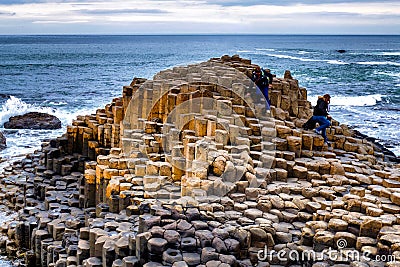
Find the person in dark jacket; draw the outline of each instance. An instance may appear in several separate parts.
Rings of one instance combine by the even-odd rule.
[[[269,97],[268,91],[270,86],[272,86],[273,76],[270,71],[270,69],[265,70],[257,66],[253,72],[252,75],[252,79],[261,91],[265,98],[268,104],[268,109],[271,103]]]
[[[326,134],[326,130],[330,125],[330,120],[331,118],[328,113],[329,109],[330,99],[331,98],[329,94],[325,94],[324,96],[318,98],[317,104],[314,108],[314,110],[312,120],[316,121],[319,125],[319,127],[315,129],[316,134],[321,134],[324,139],[325,143],[329,144],[328,143],[328,140]]]

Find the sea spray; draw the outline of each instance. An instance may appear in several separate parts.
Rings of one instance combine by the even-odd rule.
[[[2,128],[4,123],[8,121],[10,117],[18,115],[22,115],[31,112],[38,112],[45,113],[56,116],[62,121],[62,125],[65,126],[71,123],[74,118],[79,114],[85,114],[86,111],[78,110],[74,111],[68,110],[68,107],[66,107],[64,102],[55,102],[45,103],[52,106],[43,106],[34,104],[30,104],[25,102],[21,99],[14,96],[10,96],[10,98],[1,106],[0,113],[0,128]],[[87,110],[86,113],[91,111]]]
[[[2,106],[0,112],[0,123],[1,127],[2,127],[4,123],[8,121],[10,117],[18,115],[22,115],[26,113],[35,111],[36,112],[48,113],[49,114],[56,115],[55,109],[54,109],[50,107],[41,107],[27,103],[20,99],[14,96],[10,96],[10,97]]]
[[[7,148],[2,151],[1,154],[2,158],[6,158],[10,161],[16,160],[24,156],[28,153],[32,153],[41,146],[42,141],[49,138],[55,138],[62,135],[66,130],[66,126],[72,123],[72,120],[75,119],[78,114],[90,114],[92,110],[76,110],[72,111],[58,103],[54,103],[54,106],[43,106],[27,103],[20,99],[14,96],[10,96],[3,104],[0,109],[0,129],[4,134],[7,140]],[[3,128],[4,123],[8,121],[9,118],[13,116],[25,114],[29,112],[40,112],[50,114],[59,118],[62,123],[62,128],[58,130],[37,130],[25,129],[11,130]],[[2,167],[0,163],[0,170]]]

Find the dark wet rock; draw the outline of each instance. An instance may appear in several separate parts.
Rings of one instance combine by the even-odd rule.
[[[201,261],[204,263],[206,263],[213,260],[218,260],[219,256],[219,255],[214,248],[210,247],[206,247],[202,249],[201,256]]]
[[[162,254],[165,249],[166,246],[168,242],[167,241],[167,240],[160,238],[153,238],[149,240],[147,246],[150,252],[156,254]]]
[[[346,51],[347,50],[340,49],[336,51],[340,53],[345,53]]]
[[[400,157],[396,156],[396,154],[392,152],[392,151],[387,148],[391,146],[387,142],[383,144],[377,139],[364,134],[354,129],[354,137],[367,140],[367,141],[372,142],[373,146],[374,146],[374,150],[383,153],[385,161],[400,163]]]
[[[163,260],[165,263],[172,264],[176,262],[182,261],[183,257],[180,250],[172,249],[170,248],[163,252]]]
[[[0,98],[10,98],[10,95],[1,93],[0,96]]]
[[[164,237],[167,242],[173,247],[179,247],[179,245],[181,241],[181,237],[179,233],[177,231],[173,230],[166,230],[164,233]]]
[[[183,260],[190,266],[199,266],[199,265],[201,261],[201,256],[197,253],[183,253]]]
[[[191,237],[183,237],[181,241],[181,247],[182,251],[195,251],[197,246],[197,243],[195,238]]]
[[[61,121],[55,116],[49,114],[36,112],[30,112],[23,115],[14,116],[10,118],[8,122],[4,123],[4,127],[8,129],[57,129],[61,128]]]
[[[290,71],[289,70],[285,70],[284,77],[284,79],[293,79],[293,78]]]
[[[2,150],[6,148],[6,139],[3,133],[1,131],[0,134],[0,150]]]

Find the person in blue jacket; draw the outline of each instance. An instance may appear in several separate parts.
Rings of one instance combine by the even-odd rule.
[[[330,121],[331,117],[328,113],[329,109],[330,99],[331,98],[329,94],[325,94],[324,96],[318,98],[317,104],[314,108],[312,120],[317,122],[320,126],[314,130],[317,134],[321,134],[324,139],[325,143],[328,144],[328,140],[326,134],[326,129],[331,125]]]
[[[273,75],[271,74],[270,69],[263,69],[258,66],[254,69],[254,70],[252,74],[252,79],[261,91],[265,98],[268,104],[268,109],[271,103],[269,97],[268,90],[269,88],[272,84],[273,79]]]

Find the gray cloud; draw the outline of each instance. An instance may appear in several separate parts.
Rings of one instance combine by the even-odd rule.
[[[12,13],[14,8],[0,9],[0,34],[25,33],[35,34],[58,33],[71,34],[75,33],[122,34],[168,34],[217,33],[236,34],[240,33],[273,34],[308,34],[312,33],[323,34],[399,34],[399,25],[398,6],[394,0],[325,0],[293,0],[270,1],[252,0],[194,0],[190,1],[180,0],[145,0],[142,5],[138,5],[136,1],[116,0],[0,0],[0,6],[13,4],[38,3],[44,3],[26,11],[20,7],[16,13]],[[138,15],[153,15],[158,18],[151,21]],[[271,12],[263,8],[257,9],[256,5],[266,5],[271,6]],[[338,3],[349,4],[345,7],[333,5]],[[265,28],[262,21],[268,22],[269,27]],[[308,7],[297,7],[296,4],[304,4]],[[393,12],[389,11],[393,5]],[[83,15],[90,15],[88,19]],[[61,3],[70,3],[62,6]],[[160,16],[167,13],[169,16]]]
[[[14,16],[17,14],[14,12],[4,12],[0,11],[0,16]]]

